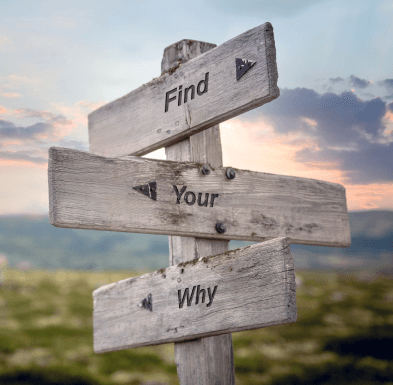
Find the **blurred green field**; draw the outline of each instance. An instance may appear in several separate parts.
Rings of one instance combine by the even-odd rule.
[[[272,384],[276,385],[319,384],[393,384],[393,280],[388,277],[378,276],[365,272],[349,274],[322,271],[318,272],[301,271],[296,274],[301,283],[297,290],[298,321],[292,324],[233,334],[236,377],[236,384]],[[112,273],[72,271],[24,271],[8,269],[0,289],[0,384],[80,385],[107,384],[178,384],[172,344],[123,351],[98,355],[93,353],[92,306],[92,291],[102,285],[135,275],[135,272]]]

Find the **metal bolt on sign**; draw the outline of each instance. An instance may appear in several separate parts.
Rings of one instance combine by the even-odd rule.
[[[226,173],[226,177],[229,179],[234,179],[236,177],[236,173],[234,169],[232,168],[227,168]]]
[[[221,234],[222,234],[226,232],[226,228],[224,224],[225,223],[220,222],[218,223],[217,223],[215,227],[217,232]]]
[[[211,173],[211,169],[209,165],[208,164],[204,164],[202,167],[202,174],[207,175],[209,175]]]

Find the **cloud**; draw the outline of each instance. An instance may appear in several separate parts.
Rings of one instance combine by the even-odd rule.
[[[328,80],[325,79],[321,79],[318,81],[320,86],[324,92],[342,92],[352,90],[352,92],[356,91],[364,98],[370,99],[376,97],[372,92],[377,91],[376,85],[379,85],[379,83],[374,83],[370,80],[364,79],[359,77],[352,74],[346,78],[340,77],[329,78]]]
[[[384,183],[393,181],[393,164],[392,160],[393,146],[393,133],[388,128],[390,111],[393,107],[393,103],[388,105],[378,97],[371,100],[363,100],[359,98],[352,92],[344,92],[340,94],[330,93],[320,94],[313,90],[304,88],[282,89],[280,97],[274,101],[245,115],[250,118],[261,118],[272,126],[276,134],[287,136],[290,142],[293,135],[297,134],[296,143],[292,141],[293,145],[309,141],[313,145],[305,145],[296,152],[295,161],[309,165],[322,163],[329,167],[337,167],[343,172],[347,183],[366,184],[375,182]]]
[[[0,159],[3,160],[17,162],[27,162],[39,165],[47,162],[48,152],[48,148],[54,145],[61,146],[83,150],[87,150],[87,143],[82,141],[66,139],[72,134],[72,129],[76,127],[76,123],[72,119],[68,119],[62,114],[58,114],[43,110],[37,110],[25,108],[21,108],[13,111],[12,115],[19,118],[30,119],[39,119],[39,122],[29,125],[17,125],[9,120],[0,120]]]
[[[57,146],[62,147],[71,148],[82,151],[88,151],[89,148],[89,144],[86,142],[79,141],[73,140],[62,140],[56,144]]]
[[[26,126],[16,126],[13,122],[5,120],[0,120],[0,159],[10,161],[28,162],[36,164],[42,164],[47,162],[47,149],[49,145],[48,141],[44,140],[51,137],[54,130],[53,124],[41,122]]]
[[[81,106],[80,107],[85,109],[85,111],[90,112],[94,111],[95,110],[108,103],[108,101],[91,102],[85,101],[80,101],[76,103],[77,106]]]
[[[13,74],[5,76],[0,76],[0,96],[8,98],[17,98],[21,97],[21,89],[23,94],[30,93],[34,90],[37,91],[37,86],[41,81],[36,77],[30,77],[23,75]]]
[[[344,79],[340,77],[335,77],[337,78],[329,78],[329,82],[333,84],[344,82]]]
[[[21,96],[21,94],[17,93],[3,93],[1,96],[9,98],[20,98]]]
[[[47,121],[55,122],[59,122],[63,124],[72,124],[72,120],[68,120],[64,115],[60,114],[55,114],[49,111],[43,110],[35,110],[27,108],[22,108],[14,111],[14,113],[22,115],[23,117],[32,118],[41,118]]]
[[[348,78],[339,77],[316,80],[316,88],[321,91],[326,92],[333,92],[338,93],[351,90],[353,93],[356,90],[357,95],[365,99],[372,99],[379,94],[383,100],[393,100],[393,79],[390,78],[376,81],[369,80],[358,77],[354,75],[350,75]],[[387,90],[390,94],[382,96]]]
[[[386,111],[386,105],[380,98],[364,101],[360,99],[352,92],[344,92],[340,94],[330,93],[320,94],[313,90],[304,88],[283,89],[278,99],[264,106],[260,111],[272,118],[275,122],[275,127],[278,132],[283,133],[295,130],[299,130],[312,136],[316,135],[327,145],[350,145],[354,137],[358,137],[360,132],[376,137],[384,128],[382,120]],[[317,123],[311,125],[305,118]]]
[[[99,102],[80,101],[73,105],[52,104],[52,107],[58,112],[54,112],[47,110],[38,110],[27,108],[21,108],[14,110],[8,110],[0,105],[0,113],[6,119],[0,119],[0,163],[4,164],[7,162],[22,162],[27,166],[27,162],[38,165],[47,162],[48,150],[49,146],[58,146],[72,148],[84,151],[88,151],[87,118],[88,113],[106,103],[101,101]],[[30,124],[18,124],[14,122],[14,118],[29,122]],[[66,118],[71,115],[72,119]]]
[[[379,85],[387,89],[388,92],[393,92],[393,79],[385,79],[383,80],[378,82],[378,86]],[[393,98],[393,93],[389,95],[386,95],[384,98],[388,100],[392,100]]]
[[[380,86],[384,86],[388,91],[393,91],[393,79],[385,79],[383,80],[378,82],[378,83]]]
[[[25,161],[36,164],[44,164],[48,161],[47,157],[41,156],[36,156],[32,155],[31,151],[17,151],[19,152],[1,151],[0,149],[0,159],[3,159],[15,161]]]
[[[45,123],[37,123],[33,125],[25,127],[16,127],[14,123],[4,120],[0,120],[0,139],[29,139],[42,137],[43,134],[49,134],[53,127],[49,124]]]
[[[8,81],[13,81],[11,82],[16,83],[31,84],[35,85],[39,83],[38,79],[36,78],[31,78],[27,76],[24,75],[12,74],[8,76]]]
[[[335,160],[345,175],[348,181],[353,184],[367,184],[376,182],[380,183],[387,182],[393,182],[393,166],[392,162],[393,144],[383,145],[374,144],[368,145],[364,144],[356,151],[338,151],[334,149],[324,148],[317,152],[309,149],[304,149],[298,152],[295,160],[305,163],[320,161]]]
[[[371,82],[364,79],[359,78],[353,75],[350,75],[349,80],[349,84],[354,87],[357,88],[363,89],[368,87],[371,83]]]
[[[29,118],[37,118],[43,120],[51,125],[53,129],[48,133],[48,138],[54,140],[58,138],[67,136],[71,134],[73,129],[77,126],[76,122],[72,119],[68,119],[62,114],[56,114],[46,110],[37,110],[26,108],[22,108],[20,109],[14,110],[14,115],[15,113],[18,117]],[[50,135],[53,138],[49,138]]]

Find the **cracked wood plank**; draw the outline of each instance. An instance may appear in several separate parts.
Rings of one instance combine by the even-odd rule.
[[[296,289],[293,258],[290,251],[290,238],[278,238],[272,240],[213,256],[201,258],[137,277],[124,280],[101,287],[93,292],[94,306],[93,318],[94,330],[94,351],[99,353],[136,347],[188,340],[294,322],[296,321]],[[150,294],[152,311],[139,304]]]
[[[133,155],[143,155],[159,148],[173,144],[191,135],[278,98],[276,52],[273,31],[271,23],[264,23],[185,63],[179,62],[177,67],[169,69],[166,73],[122,97],[92,112],[88,117],[90,152],[116,156]],[[236,58],[244,59],[256,62],[238,81],[236,77]]]
[[[137,157],[106,157],[71,149],[52,147],[49,152],[49,165],[48,170],[50,223],[59,227],[174,235],[226,240],[241,240],[260,241],[285,236],[290,237],[293,243],[327,246],[346,247],[350,245],[350,232],[344,187],[338,184],[303,178],[248,171],[235,169],[236,179],[227,180],[225,167],[212,168],[210,175],[202,175],[200,163],[161,161]],[[216,230],[217,222],[225,224],[226,232],[220,235]],[[151,191],[152,182],[156,182],[156,192]],[[137,190],[136,186],[143,186],[145,193]]]

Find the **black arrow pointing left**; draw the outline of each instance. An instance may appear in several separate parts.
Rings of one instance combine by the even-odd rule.
[[[145,184],[133,187],[135,190],[149,197],[154,200],[157,200],[157,184],[155,180],[154,182],[150,182]]]

